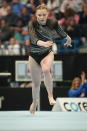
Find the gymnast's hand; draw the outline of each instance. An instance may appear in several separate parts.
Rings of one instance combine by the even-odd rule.
[[[82,71],[81,74],[81,84],[84,84],[86,81],[86,76],[84,71]]]
[[[67,34],[66,40],[67,40],[64,45],[64,46],[68,46],[67,47],[69,46],[72,47],[71,43],[71,39]]]
[[[45,41],[38,40],[37,43],[37,45],[47,47],[49,47],[53,45],[53,42],[52,41],[48,41],[44,42]]]

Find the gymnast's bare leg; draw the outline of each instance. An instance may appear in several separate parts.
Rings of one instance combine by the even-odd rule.
[[[41,62],[41,67],[44,74],[44,83],[46,87],[48,93],[48,97],[50,105],[52,105],[56,104],[56,102],[53,97],[53,83],[51,71],[51,67],[53,63],[54,59],[54,55],[53,52],[50,52]]]
[[[33,114],[35,113],[37,105],[38,98],[40,89],[41,79],[41,68],[31,56],[29,56],[29,63],[31,74],[33,87],[32,88],[32,99],[33,99],[32,103],[30,107],[30,113]]]

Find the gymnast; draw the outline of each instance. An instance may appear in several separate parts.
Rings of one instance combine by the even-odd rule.
[[[44,82],[48,95],[48,97],[50,105],[52,105],[56,104],[56,102],[53,97],[53,83],[51,71],[51,67],[53,63],[54,59],[54,54],[52,50],[52,47],[54,43],[54,40],[59,39],[66,39],[64,46],[72,46],[71,43],[71,39],[63,30],[58,24],[58,22],[56,20],[48,19],[48,10],[46,6],[47,5],[41,4],[43,5],[39,5],[36,9],[35,16],[36,14],[36,19],[32,21],[29,22],[29,28],[30,42],[31,42],[30,46],[29,63],[31,74],[33,87],[32,88],[32,104],[30,105],[30,109],[29,109],[31,114],[34,114],[36,110],[37,107],[39,94],[41,81],[41,72],[43,72],[44,76]]]

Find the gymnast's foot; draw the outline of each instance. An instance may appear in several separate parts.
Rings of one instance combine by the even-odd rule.
[[[30,113],[33,114],[35,113],[37,105],[36,107],[36,104],[32,103],[30,106]]]
[[[52,105],[56,104],[56,102],[53,97],[49,97],[49,101],[50,105]]]

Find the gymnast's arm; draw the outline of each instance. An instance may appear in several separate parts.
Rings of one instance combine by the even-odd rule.
[[[54,27],[59,35],[60,35],[61,39],[66,39],[66,41],[64,45],[64,46],[68,46],[72,47],[71,43],[71,39],[64,31],[60,26],[57,21],[56,23],[55,21],[55,26]]]

